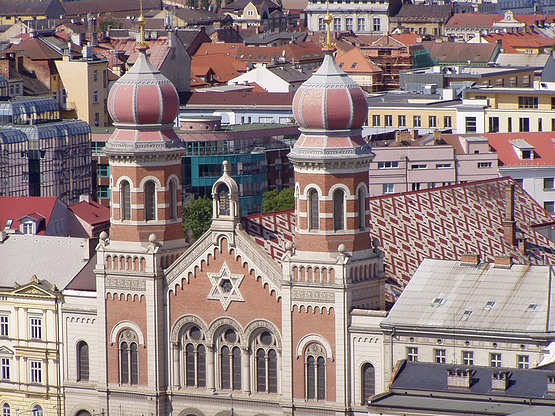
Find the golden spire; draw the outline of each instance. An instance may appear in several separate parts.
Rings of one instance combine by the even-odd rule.
[[[146,23],[146,19],[143,14],[143,0],[139,0],[140,4],[140,15],[137,21],[140,27],[140,38],[139,45],[143,46],[147,45],[147,43],[145,39],[144,27]]]
[[[332,42],[331,29],[331,23],[333,22],[333,18],[330,13],[329,8],[329,0],[326,1],[327,8],[327,12],[323,20],[324,22],[327,26],[327,32],[326,41],[323,45],[324,49],[335,49],[336,43]]]

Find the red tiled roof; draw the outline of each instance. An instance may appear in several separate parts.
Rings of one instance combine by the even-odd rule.
[[[370,198],[371,239],[379,238],[384,249],[387,277],[398,285],[397,293],[403,288],[424,258],[459,259],[464,253],[479,253],[482,259],[492,262],[497,255],[511,255],[517,263],[555,264],[555,244],[536,229],[539,224],[552,224],[554,219],[510,177],[490,180]],[[280,262],[285,249],[285,243],[293,240],[295,220],[294,210],[252,215],[242,218],[242,226],[275,261]],[[515,217],[517,229],[524,233],[527,239],[527,255],[504,239],[503,224],[505,187],[510,184],[515,185]]]
[[[44,218],[45,222],[45,227],[40,230],[37,234],[43,235],[51,217],[54,208],[57,201],[57,197],[0,197],[0,231],[5,229],[7,221],[11,219],[13,222],[10,229],[19,229],[20,223],[18,220],[26,216],[30,216],[39,220]]]
[[[371,62],[359,48],[353,48],[352,50],[339,56],[335,59],[342,69],[344,71],[349,74],[352,73],[375,73],[377,74],[382,72],[381,68],[380,68]]]
[[[13,45],[4,51],[3,54],[7,53],[21,51],[23,55],[33,60],[40,60],[59,59],[61,58],[61,54],[57,52],[52,48],[48,46],[43,42],[36,38],[29,38],[16,45]]]
[[[533,133],[495,133],[483,134],[489,141],[490,146],[497,152],[500,166],[555,166],[555,132],[535,132]],[[519,153],[511,141],[522,139],[534,147],[534,159],[520,159]]]
[[[203,43],[194,56],[217,55],[227,55],[241,60],[247,62],[271,62],[273,58],[285,57],[288,62],[294,61],[299,63],[323,60],[323,54],[319,45],[311,42],[304,42],[296,44],[288,44],[274,47],[266,46],[247,46],[237,43]]]
[[[215,72],[217,82],[225,83],[247,71],[247,64],[241,60],[225,55],[221,55],[216,58],[210,55],[194,55],[192,59],[191,68],[191,75],[197,75],[206,74],[210,68]]]
[[[99,224],[104,223],[108,223],[110,220],[110,209],[107,207],[101,205],[96,202],[91,200],[92,201],[82,201],[78,203],[69,206],[69,209],[78,217],[87,223],[93,226]]]
[[[217,106],[244,105],[292,106],[294,93],[279,93],[257,92],[247,92],[243,91],[237,92],[232,91],[230,92],[197,92],[182,94],[180,101],[182,105],[196,105],[211,104]]]
[[[463,253],[479,253],[482,259],[492,262],[497,255],[510,255],[520,264],[532,263],[543,264],[544,257],[548,264],[555,264],[555,243],[536,230],[533,226],[553,222],[553,218],[511,178],[496,179],[371,198],[370,204],[372,231],[372,238],[379,238],[386,254],[385,262],[387,275],[401,287],[405,286],[424,258],[449,259],[459,259]],[[526,255],[503,238],[504,193],[505,187],[510,184],[515,185],[515,218],[517,228],[525,234],[530,256]]]
[[[127,57],[126,61],[129,66],[134,64],[138,56],[137,41],[132,39],[113,39],[109,42],[103,42],[98,45],[111,51],[116,50],[118,51]],[[147,54],[151,63],[158,69],[160,69],[166,58],[170,50],[169,43],[167,38],[157,38],[159,39],[149,40]]]
[[[494,23],[498,22],[504,18],[504,14],[495,14],[473,13],[459,13],[454,15],[453,15],[445,25],[446,28],[453,27],[478,27],[480,28],[485,27],[492,28]]]
[[[500,33],[498,34],[494,33],[489,35],[483,36],[483,39],[490,43],[495,43],[500,39],[502,42],[502,47],[506,53],[518,53],[517,48],[532,48],[536,49],[541,48],[551,47],[554,42],[553,38],[549,38],[539,33],[519,32],[517,33]]]

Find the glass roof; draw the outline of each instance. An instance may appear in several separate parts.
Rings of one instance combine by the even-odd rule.
[[[4,144],[23,142],[27,141],[27,137],[25,133],[17,129],[0,129],[0,142]]]
[[[15,116],[23,114],[29,115],[34,113],[38,114],[50,111],[59,111],[59,106],[56,100],[52,98],[32,98],[30,99],[20,99],[0,102],[0,115],[7,116]]]
[[[22,127],[21,130],[28,134],[31,137],[41,139],[46,139],[78,135],[85,134],[89,134],[91,131],[90,126],[85,121],[79,120],[68,120],[59,122],[40,124],[30,126]]]
[[[8,81],[4,76],[0,75],[0,89],[7,88],[8,88]]]

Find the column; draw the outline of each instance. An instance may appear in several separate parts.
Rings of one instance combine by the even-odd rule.
[[[242,354],[241,358],[242,370],[242,389],[244,393],[251,394],[251,387],[250,383],[251,377],[250,362],[249,347],[240,349]]]
[[[207,346],[207,365],[206,374],[207,388],[210,390],[214,391],[215,389],[215,376],[214,353],[214,347],[210,346]]]
[[[180,355],[179,344],[175,342],[172,346],[173,364],[173,388],[178,390],[181,386],[180,379]]]

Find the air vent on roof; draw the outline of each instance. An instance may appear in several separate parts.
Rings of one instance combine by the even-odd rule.
[[[534,303],[533,303],[529,304],[529,305],[527,309],[527,311],[531,311],[536,310],[536,309],[538,305]]]
[[[465,310],[463,313],[462,317],[461,318],[462,320],[466,320],[472,315],[473,311],[471,310]]]
[[[491,310],[495,304],[495,301],[490,301],[492,300],[488,301],[487,302],[484,308],[486,310]]]

